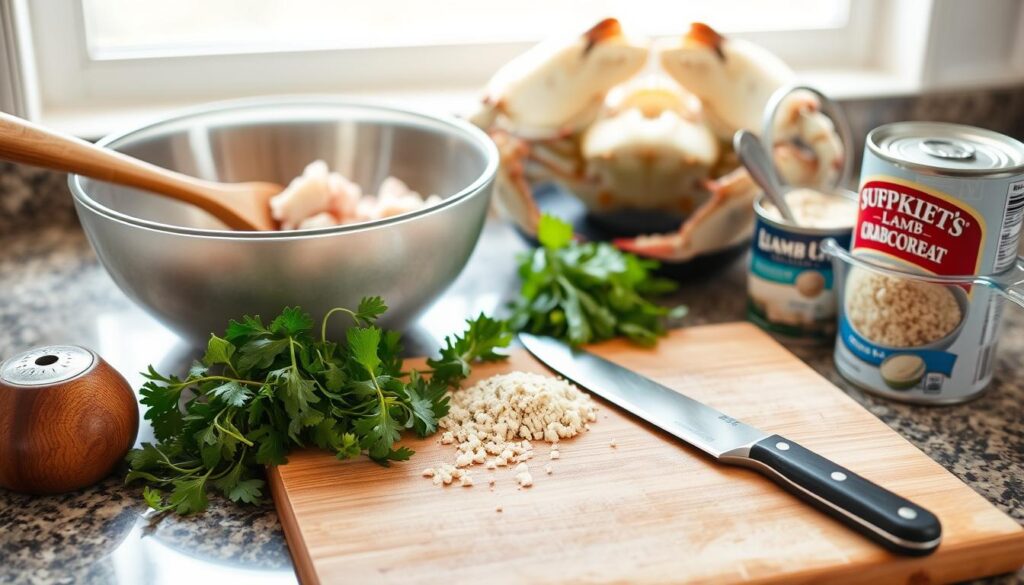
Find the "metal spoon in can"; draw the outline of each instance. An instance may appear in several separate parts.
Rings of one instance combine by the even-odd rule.
[[[780,212],[784,220],[797,226],[795,217],[784,198],[789,189],[782,185],[770,156],[758,138],[752,133],[746,130],[740,130],[734,136],[734,150],[752,178],[761,188],[767,197]]]

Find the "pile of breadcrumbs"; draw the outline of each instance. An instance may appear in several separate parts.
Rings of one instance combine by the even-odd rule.
[[[441,444],[455,444],[457,453],[454,464],[444,463],[438,467],[424,469],[423,476],[431,478],[436,485],[448,485],[457,480],[464,487],[473,486],[473,480],[468,467],[482,463],[489,469],[512,466],[519,487],[531,487],[533,479],[526,462],[533,457],[533,441],[542,441],[550,444],[549,459],[554,460],[560,457],[558,446],[559,440],[571,438],[590,428],[588,423],[596,421],[596,409],[590,397],[565,380],[528,372],[514,372],[485,379],[472,387],[452,393],[449,414],[438,422],[442,431]],[[553,471],[550,462],[544,469],[550,475]]]

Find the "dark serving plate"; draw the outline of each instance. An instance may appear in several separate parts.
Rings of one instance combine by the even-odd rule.
[[[589,241],[610,241],[615,238],[632,237],[643,234],[671,232],[679,228],[683,220],[683,216],[662,213],[644,212],[630,212],[604,216],[589,213],[583,203],[571,193],[557,184],[544,184],[535,188],[534,197],[541,212],[556,216],[570,223],[575,233]],[[710,276],[729,266],[749,250],[749,239],[740,244],[682,262],[661,262],[660,274],[680,281]],[[520,235],[532,244],[537,245],[536,239],[517,229]]]

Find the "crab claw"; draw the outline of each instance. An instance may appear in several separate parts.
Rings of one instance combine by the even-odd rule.
[[[724,37],[703,23],[693,23],[689,31],[675,47],[663,49],[660,54],[662,67],[677,82],[700,99],[707,115],[718,135],[725,140],[731,140],[732,134],[740,128],[759,133],[765,107],[774,91],[794,78],[794,73],[782,60],[765,49],[747,41]]]
[[[608,18],[568,42],[555,40],[543,42],[508,63],[497,72],[488,84],[482,106],[470,119],[480,127],[490,127],[503,116],[520,136],[543,137],[580,129],[594,119],[601,107],[605,96],[610,89],[638,72],[645,65],[649,52],[647,45],[634,43],[624,35],[620,24],[616,19]]]
[[[759,190],[745,170],[739,169],[711,183],[708,187],[712,194],[710,199],[695,211],[683,224],[677,232],[664,234],[646,235],[628,239],[617,239],[613,242],[618,248],[641,256],[669,262],[682,262],[690,260],[699,255],[715,252],[741,243],[749,237],[753,224],[753,201]]]

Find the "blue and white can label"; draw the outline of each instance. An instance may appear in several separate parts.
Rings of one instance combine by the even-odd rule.
[[[779,222],[766,215],[760,200],[754,205],[757,212],[748,276],[747,318],[784,342],[808,344],[829,343],[835,338],[838,307],[835,291],[832,261],[821,249],[824,239],[832,238],[848,249],[851,238],[851,228],[807,228]]]

